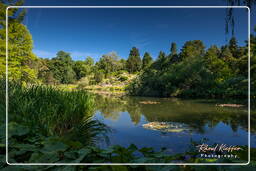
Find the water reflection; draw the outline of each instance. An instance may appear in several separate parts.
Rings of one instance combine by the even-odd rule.
[[[97,105],[96,109],[100,111],[102,115],[106,118],[114,120],[118,120],[120,116],[121,112],[128,112],[133,123],[136,125],[140,122],[142,114],[146,119],[149,122],[157,121],[162,122],[178,122],[187,124],[192,127],[196,130],[202,133],[204,132],[204,128],[206,125],[211,128],[214,128],[220,121],[230,126],[235,133],[239,126],[246,130],[248,129],[248,112],[246,108],[238,108],[218,107],[211,103],[202,103],[198,100],[185,100],[162,98],[153,98],[131,97],[119,97],[103,96],[97,95],[96,101]],[[139,103],[142,101],[156,101],[160,104],[145,104]]]
[[[141,144],[158,147],[167,146],[174,147],[169,143],[175,139],[176,143],[176,146],[179,145],[183,148],[188,145],[190,137],[196,139],[198,138],[207,137],[215,141],[224,141],[232,143],[235,145],[239,144],[244,145],[248,144],[247,140],[248,120],[248,112],[246,107],[242,108],[219,107],[215,105],[217,101],[193,100],[183,100],[171,98],[126,97],[117,97],[96,95],[96,113],[95,117],[99,119],[100,118],[108,125],[117,131],[109,138],[112,138],[112,144],[128,145],[128,143]],[[146,124],[150,122],[169,122],[183,124],[187,125],[192,130],[189,132],[175,132],[156,131],[143,128],[143,124]],[[251,119],[255,120],[255,111],[252,111]],[[251,126],[252,133],[255,133],[255,126]],[[156,102],[154,103],[144,103],[146,102]],[[145,142],[147,141],[153,141],[151,142]]]

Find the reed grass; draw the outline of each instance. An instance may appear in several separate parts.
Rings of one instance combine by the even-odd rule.
[[[32,130],[46,136],[50,136],[54,135],[66,137],[72,137],[79,140],[85,144],[89,144],[94,142],[109,130],[105,125],[96,120],[92,119],[94,108],[94,96],[83,90],[71,91],[67,91],[54,87],[43,85],[32,85],[28,87],[25,87],[18,83],[14,82],[9,82],[9,89],[8,94],[9,98],[8,117],[9,122],[14,122],[28,126]],[[5,85],[4,81],[1,81],[1,91],[0,93],[1,97],[5,97]],[[1,98],[0,107],[1,113],[5,108],[5,98]]]

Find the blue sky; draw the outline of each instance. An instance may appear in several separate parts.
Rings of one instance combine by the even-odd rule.
[[[58,50],[62,50],[70,52],[74,60],[83,60],[87,56],[93,57],[96,61],[104,54],[114,51],[122,58],[127,58],[130,50],[134,46],[139,48],[141,56],[147,51],[155,58],[156,58],[160,50],[169,53],[170,46],[171,42],[176,42],[179,50],[186,41],[191,40],[202,40],[207,48],[214,44],[219,46],[226,43],[230,36],[225,34],[225,9],[29,9],[24,22],[28,28],[32,35],[34,42],[34,53],[40,57],[48,58],[54,57]],[[236,20],[235,35],[240,45],[244,45],[244,41],[247,37],[247,11],[244,9],[237,9],[234,11]],[[75,1],[72,3],[68,3],[64,0],[61,4],[57,1],[52,0],[47,2],[47,0],[43,1],[26,1],[26,5],[113,5],[115,4],[104,4],[103,2],[96,4],[91,1],[82,1],[88,3],[83,3],[80,1]],[[186,5],[184,4],[151,4],[148,5]],[[205,3],[200,5],[221,5],[222,1],[218,4],[209,4]],[[124,3],[120,3],[115,5],[130,5],[128,2]],[[133,5],[144,5],[134,3]],[[197,5],[199,4],[188,4],[191,5]]]

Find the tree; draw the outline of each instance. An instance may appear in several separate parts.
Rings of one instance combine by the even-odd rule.
[[[36,79],[37,75],[36,71],[33,67],[33,61],[34,63],[37,57],[32,53],[33,45],[32,37],[31,35],[25,26],[19,23],[13,23],[9,25],[8,30],[8,39],[9,37],[8,44],[8,71],[9,79],[12,80],[18,80],[26,82],[34,82]]]
[[[250,49],[251,53],[250,51],[251,61],[250,59],[251,63],[250,71],[251,75],[251,95],[255,102],[256,98],[256,33],[255,35],[256,31],[256,25],[254,29],[254,35],[253,33],[250,37],[251,42],[250,43],[251,47]],[[247,44],[248,46],[248,41]]]
[[[156,60],[152,65],[152,69],[153,68],[157,70],[164,70],[168,65],[168,59],[164,52],[162,51],[160,51],[158,56]]]
[[[100,58],[99,62],[96,63],[98,64],[96,64],[98,68],[99,69],[103,70],[105,74],[105,76],[107,76],[112,72],[113,72],[117,71],[121,69],[121,65],[119,61],[119,57],[116,52],[111,52],[109,53],[104,55]]]
[[[119,64],[120,62],[120,66],[121,68],[119,69],[123,70],[126,70],[126,60],[124,59],[120,59]]]
[[[85,60],[85,64],[89,66],[93,66],[94,65],[94,61],[92,57],[88,56],[87,56]]]
[[[24,2],[23,0],[1,0],[0,3],[0,25],[5,28],[5,24],[6,24],[5,20],[6,14],[6,8],[9,6],[21,6],[25,3]],[[8,10],[8,23],[16,22],[20,23],[22,22],[24,18],[26,13],[26,9],[10,8]]]
[[[177,53],[177,47],[176,43],[172,42],[171,44],[170,53],[167,58],[168,58],[168,62],[169,64],[179,61],[179,55]]]
[[[225,27],[226,31],[226,35],[229,31],[230,26],[231,26],[232,34],[233,35],[234,35],[235,21],[234,11],[233,13],[234,8],[227,8],[226,11],[226,16],[225,20],[226,24]],[[246,0],[240,1],[242,0],[226,0],[228,6],[246,6],[250,8],[251,10],[254,5],[255,7],[256,1],[254,0]]]
[[[9,80],[17,80],[23,82],[36,82],[37,73],[33,65],[37,58],[32,52],[33,46],[33,41],[31,35],[25,26],[21,23],[25,14],[25,11],[12,8],[8,10],[8,17],[9,15],[8,22],[8,63],[8,76]],[[5,68],[6,48],[5,46],[6,38],[5,11],[5,8],[9,5],[21,5],[24,3],[21,1],[15,1],[17,2],[9,1],[4,4],[2,1],[0,4],[1,9],[0,18],[0,28],[1,26],[0,35],[0,74],[0,78],[5,78]]]
[[[170,48],[171,54],[171,56],[177,55],[177,47],[176,43],[173,42],[171,45],[171,50]]]
[[[149,67],[153,62],[153,60],[149,53],[147,52],[146,51],[143,57],[142,64],[142,68],[145,69]]]
[[[238,47],[236,38],[234,37],[232,37],[229,42],[229,43],[228,47],[233,56],[233,57],[238,58],[239,56],[238,55],[238,51],[239,47]]]
[[[86,63],[86,61],[75,61],[73,67],[73,69],[76,74],[76,78],[77,80],[81,79],[81,78],[86,76],[90,74],[91,70],[91,66]]]
[[[76,74],[73,69],[73,62],[71,57],[69,53],[63,51],[59,51],[56,56],[56,57],[51,60],[50,68],[54,75],[54,78],[60,82],[61,83],[66,84],[71,83],[76,80],[75,79]]]
[[[227,63],[226,63],[222,60],[219,58],[220,52],[220,51],[217,46],[213,45],[207,51],[204,57],[204,58],[206,65],[206,66],[209,70],[213,78],[214,83],[215,85],[220,83],[224,81],[232,75],[232,72]]]
[[[139,51],[136,47],[133,47],[130,51],[130,53],[126,63],[127,70],[131,73],[133,73],[139,71],[140,71],[142,63],[141,60],[140,56]]]
[[[181,51],[181,52],[180,56],[182,60],[185,58],[193,58],[203,56],[205,51],[205,47],[202,41],[200,40],[194,40],[190,41],[187,41],[184,45]]]
[[[48,59],[40,59],[39,57],[38,66],[38,79],[42,81],[43,83],[48,84],[53,84],[57,83],[57,81],[54,77],[53,72],[52,73],[49,67],[49,63],[52,62]]]

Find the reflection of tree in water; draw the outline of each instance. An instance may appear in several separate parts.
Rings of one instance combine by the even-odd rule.
[[[128,102],[126,107],[127,111],[130,115],[131,121],[136,125],[140,122],[141,118],[141,113],[140,106],[138,102],[135,98],[128,98],[127,101]]]
[[[101,112],[104,117],[107,118],[114,120],[116,120],[119,118],[120,114],[120,112],[125,112],[126,110],[129,114],[132,122],[136,125],[140,122],[141,114],[140,107],[136,99],[132,98],[125,97],[121,97],[105,96],[97,95],[96,98],[96,109]]]
[[[207,125],[210,128],[214,128],[220,121],[230,126],[235,133],[240,125],[243,129],[247,130],[248,121],[248,117],[247,112],[241,109],[223,108],[217,107],[212,104],[205,104],[197,103],[190,101],[179,101],[179,103],[174,102],[171,100],[162,100],[160,104],[150,105],[150,104],[142,106],[141,105],[142,111],[146,118],[149,122],[156,121],[160,121],[179,122],[184,123],[188,125],[200,133],[204,133],[205,131],[204,127]]]
[[[131,120],[136,126],[140,121],[142,113],[147,121],[151,122],[155,121],[164,122],[177,122],[186,124],[196,131],[200,133],[205,133],[205,126],[208,126],[210,128],[214,128],[218,123],[222,122],[230,126],[235,133],[238,129],[238,127],[242,127],[244,130],[248,130],[248,116],[247,111],[243,109],[233,108],[218,107],[213,104],[203,103],[192,100],[185,100],[162,98],[156,98],[134,97],[107,97],[99,96],[97,104],[97,109],[103,113],[104,117],[109,118],[116,120],[119,118],[120,112],[124,112],[127,111],[130,115]],[[154,101],[161,102],[158,104],[141,104],[140,101]],[[255,113],[251,112],[251,119],[255,121],[256,117]],[[255,132],[255,126],[252,125],[251,131],[254,133]]]
[[[96,98],[96,110],[100,111],[102,115],[106,118],[113,120],[118,120],[119,116],[120,116],[120,112],[125,111],[125,101],[122,101],[118,98],[103,96],[97,95]]]

